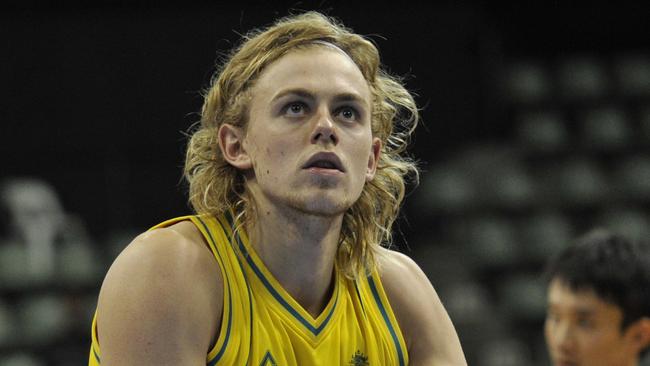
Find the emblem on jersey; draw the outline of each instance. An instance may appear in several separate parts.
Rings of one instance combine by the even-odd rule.
[[[267,351],[262,360],[260,364],[260,366],[277,366],[277,364],[270,352],[271,351]]]
[[[353,356],[352,359],[349,363],[349,365],[356,366],[369,366],[368,357],[358,350],[357,351]]]

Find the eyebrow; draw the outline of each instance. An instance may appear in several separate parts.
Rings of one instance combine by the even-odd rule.
[[[578,306],[579,307],[572,307],[570,310],[574,312],[579,316],[590,317],[588,316],[592,316],[595,314],[595,310],[591,308],[582,307]],[[547,305],[547,310],[550,311],[560,311],[565,309],[560,304],[556,303],[549,302]]]
[[[594,314],[594,310],[591,309],[579,308],[576,311],[576,312],[579,316],[588,317],[593,316]]]
[[[309,99],[316,99],[312,93],[306,89],[300,88],[293,88],[281,91],[272,98],[272,102],[287,96],[292,95],[301,97]],[[366,101],[357,93],[351,93],[347,92],[334,95],[334,102],[355,102],[363,105],[367,105]]]

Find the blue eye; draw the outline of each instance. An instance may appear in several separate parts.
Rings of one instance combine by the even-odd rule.
[[[301,102],[292,102],[288,104],[284,107],[285,114],[292,116],[301,116],[305,114],[306,112],[307,106],[305,103]]]
[[[339,108],[337,112],[337,115],[341,117],[342,119],[350,121],[355,121],[359,119],[359,115],[358,111],[354,108],[349,106],[345,106],[340,108]]]

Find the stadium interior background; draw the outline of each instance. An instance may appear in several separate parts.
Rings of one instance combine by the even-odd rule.
[[[80,365],[87,361],[90,324],[101,279],[113,259],[135,234],[167,218],[189,213],[181,175],[186,131],[196,120],[202,102],[200,90],[207,86],[219,53],[227,51],[248,29],[268,24],[291,9],[320,9],[374,40],[390,73],[403,76],[409,89],[416,93],[423,119],[410,150],[423,167],[420,186],[408,195],[394,244],[417,260],[428,274],[456,325],[470,366],[547,366],[548,358],[543,341],[545,286],[540,277],[546,259],[591,227],[605,226],[632,237],[648,236],[650,215],[650,50],[647,21],[650,8],[640,3],[636,7],[550,4],[545,6],[508,2],[488,7],[445,2],[418,5],[407,2],[367,5],[333,1],[272,3],[232,2],[228,6],[206,1],[185,5],[109,2],[86,4],[10,0],[0,12],[0,114],[2,202],[2,230],[0,238],[0,366]]]

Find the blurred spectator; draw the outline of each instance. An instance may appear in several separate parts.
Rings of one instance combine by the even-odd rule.
[[[550,355],[555,365],[624,366],[637,366],[641,356],[648,352],[650,345],[650,246],[646,243],[633,243],[624,237],[602,230],[597,230],[586,235],[550,262],[547,273],[549,279],[547,316],[545,324],[545,334]]]
[[[97,268],[97,261],[88,235],[83,224],[77,216],[66,213],[55,189],[45,181],[32,178],[11,178],[0,184],[0,201],[6,222],[4,235],[0,247],[0,276],[5,286],[18,287],[30,284],[44,283],[56,279],[62,280],[66,283],[90,283],[96,280],[97,274],[103,268]]]
[[[7,216],[7,245],[18,245],[22,248],[14,248],[13,253],[14,257],[17,261],[14,265],[17,271],[24,270],[24,274],[34,279],[45,279],[53,274],[55,265],[55,242],[63,227],[65,214],[59,199],[54,189],[48,184],[40,180],[25,178],[13,178],[4,182],[0,188],[0,197]],[[24,251],[24,255],[20,255],[20,250]]]

